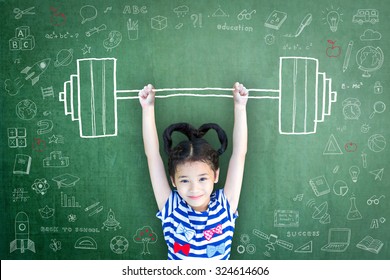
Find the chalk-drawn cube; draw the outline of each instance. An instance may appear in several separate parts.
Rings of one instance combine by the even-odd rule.
[[[25,38],[20,40],[20,49],[23,50],[30,50],[34,49],[35,45],[35,40],[33,36],[29,36]]]
[[[12,50],[20,50],[20,40],[16,38],[11,38],[9,41],[9,49]]]
[[[162,16],[156,16],[151,19],[151,25],[152,29],[158,30],[162,30],[166,28],[167,26],[167,18]]]
[[[15,37],[18,38],[27,38],[30,34],[30,27],[28,26],[20,26],[15,29]]]

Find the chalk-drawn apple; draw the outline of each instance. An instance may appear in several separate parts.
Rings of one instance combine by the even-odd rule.
[[[350,143],[346,143],[344,146],[345,150],[348,152],[355,152],[357,149],[357,144],[352,142],[348,142]]]
[[[50,7],[52,14],[50,18],[51,24],[54,26],[61,26],[65,25],[66,21],[66,15],[65,17],[64,13],[60,13],[57,8],[54,7]]]
[[[328,46],[328,48],[326,50],[326,55],[329,57],[336,57],[340,56],[341,52],[341,47],[339,46],[335,46],[336,41],[328,40],[326,41],[332,46]]]

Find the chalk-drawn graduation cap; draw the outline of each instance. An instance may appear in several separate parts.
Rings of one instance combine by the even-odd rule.
[[[64,187],[62,188],[74,187],[76,183],[80,180],[80,178],[67,173],[66,173],[64,174],[63,174],[53,178],[52,180],[57,182],[57,184],[58,188]]]

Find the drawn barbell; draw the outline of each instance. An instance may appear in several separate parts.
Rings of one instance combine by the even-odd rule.
[[[317,59],[306,57],[279,57],[279,89],[248,89],[251,99],[272,99],[279,100],[279,134],[302,135],[316,133],[318,123],[323,122],[326,116],[331,115],[331,104],[337,100],[337,92],[332,90],[332,80],[326,77],[326,74],[318,71],[319,63]],[[93,138],[114,136],[118,135],[117,100],[138,99],[138,90],[116,90],[116,58],[88,58],[77,60],[77,75],[70,75],[70,80],[64,83],[64,91],[60,92],[59,99],[64,103],[65,115],[71,115],[73,121],[79,121],[80,138]],[[232,88],[207,88],[175,88],[155,89],[164,94],[157,94],[155,98],[165,98],[185,96],[200,97],[211,97],[232,98]]]

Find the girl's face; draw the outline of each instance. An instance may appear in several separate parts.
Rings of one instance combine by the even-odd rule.
[[[194,210],[199,211],[203,211],[207,210],[210,200],[210,196],[212,192],[214,187],[214,183],[218,182],[219,174],[219,168],[215,173],[207,163],[200,161],[195,162],[188,162],[181,164],[176,167],[175,177],[171,178],[173,184],[177,189],[180,195]]]

